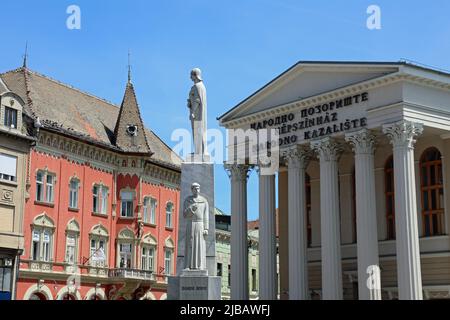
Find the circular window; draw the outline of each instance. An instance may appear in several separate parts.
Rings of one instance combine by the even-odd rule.
[[[135,125],[131,125],[127,126],[127,133],[131,136],[136,136],[137,134],[137,126]]]

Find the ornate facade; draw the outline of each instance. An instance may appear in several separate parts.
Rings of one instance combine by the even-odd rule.
[[[120,107],[39,74],[24,67],[0,75],[1,80],[13,92],[24,101],[24,113],[32,120],[31,125],[36,144],[29,153],[23,178],[26,183],[26,197],[23,221],[23,251],[20,257],[19,275],[17,285],[17,299],[63,300],[98,299],[165,299],[166,277],[175,273],[179,199],[180,159],[150,130],[144,126],[131,80],[127,83],[124,98]]]
[[[300,62],[219,118],[220,123],[234,135],[233,128],[245,133],[235,145],[227,146],[230,151],[227,166],[230,172],[233,217],[231,232],[232,277],[247,278],[245,240],[247,175],[253,166],[264,167],[256,156],[248,157],[256,144],[251,138],[255,130],[262,134],[273,131],[278,134],[277,140],[269,140],[272,153],[271,161],[281,163],[271,172],[259,170],[260,226],[259,239],[260,299],[275,299],[280,295],[282,299],[416,299],[450,297],[450,240],[449,154],[450,150],[450,74],[403,62]],[[279,211],[280,290],[277,289],[275,237],[275,198],[277,186]],[[231,283],[231,298],[247,300],[249,292],[247,281]],[[246,147],[250,152],[234,154],[234,150]]]

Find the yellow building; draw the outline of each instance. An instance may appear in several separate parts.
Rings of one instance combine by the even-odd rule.
[[[14,93],[0,80],[0,300],[10,300],[15,298],[15,289],[19,259],[24,250],[23,229],[23,217],[26,195],[28,156],[30,147],[34,140],[32,133],[34,125],[32,121],[21,112],[27,107],[22,99]]]

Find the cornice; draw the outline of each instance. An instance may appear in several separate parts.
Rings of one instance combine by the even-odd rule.
[[[266,118],[282,115],[307,108],[328,100],[343,98],[347,95],[363,91],[377,88],[402,81],[419,84],[430,87],[437,88],[443,90],[450,90],[450,83],[446,83],[401,72],[397,72],[395,73],[386,75],[378,78],[372,79],[327,92],[273,107],[273,108],[268,109],[228,121],[221,121],[220,125],[226,128],[232,128],[241,127]]]
[[[179,189],[181,175],[177,171],[148,162],[143,161],[138,157],[127,155],[122,155],[75,140],[60,135],[45,131],[41,131],[39,135],[39,139],[35,149],[38,152],[57,158],[64,158],[69,161],[83,165],[88,165],[94,169],[112,174],[114,171],[124,174],[136,174],[142,177],[143,181],[158,185],[162,184],[170,188]],[[129,164],[132,159],[136,159],[136,167],[122,167],[122,161],[126,160]]]

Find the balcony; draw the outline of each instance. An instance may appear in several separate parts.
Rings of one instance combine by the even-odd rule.
[[[136,269],[131,269],[119,268],[117,269],[110,269],[109,272],[109,277],[111,278],[124,279],[132,280],[151,281],[155,281],[155,276],[153,272],[151,271],[140,270]]]

